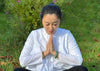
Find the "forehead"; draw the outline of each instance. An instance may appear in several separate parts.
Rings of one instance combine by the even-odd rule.
[[[46,21],[55,21],[59,20],[59,19],[56,14],[46,14],[43,16],[43,20]]]

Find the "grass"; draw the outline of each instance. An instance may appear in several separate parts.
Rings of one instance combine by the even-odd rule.
[[[71,31],[75,37],[80,48],[83,56],[84,62],[83,60],[83,65],[87,67],[89,70],[90,71],[100,71],[100,67],[99,69],[100,63],[100,55],[99,57],[100,51],[99,53],[100,48],[99,43],[100,45],[100,25],[99,27],[100,20],[99,22],[100,17],[98,16],[100,16],[100,12],[99,8],[100,2],[97,0],[93,1],[95,0],[81,0],[83,1],[78,0],[74,0],[70,6],[69,4],[66,8],[66,16],[64,17],[64,21],[66,22],[62,23],[61,27],[67,29],[71,30]]]
[[[100,16],[100,2],[97,0],[93,1],[95,0],[81,0],[83,1],[77,0],[72,0],[74,1],[70,4],[68,4],[64,3],[62,8],[66,9],[65,10],[65,11],[62,22],[60,26],[62,28],[69,29],[73,34],[76,39],[77,42],[81,50],[82,55],[84,60],[83,63],[83,65],[87,67],[89,70],[90,71],[100,71],[100,50],[99,52],[100,48],[100,25],[99,27],[100,20],[99,22]],[[18,60],[23,44],[22,42],[17,42],[15,41],[19,39],[17,38],[16,37],[15,31],[16,32],[9,22],[10,21],[6,21],[8,20],[8,16],[3,13],[0,13],[0,56],[8,56],[4,58],[0,58],[0,62],[5,62],[4,64],[0,65],[0,68],[4,69],[4,71],[13,71],[14,68],[20,66]]]
[[[22,45],[18,47],[16,44],[16,40],[17,40],[14,33],[15,33],[14,29],[11,25],[11,23],[9,23],[8,18],[8,16],[6,14],[2,13],[0,13],[0,56],[4,56],[5,57],[0,57],[0,71],[2,71],[3,68],[4,70],[5,71],[13,71],[14,68],[18,66],[19,66],[18,58],[21,51],[21,49]],[[18,44],[20,44],[19,42]]]
[[[68,19],[69,20],[65,20],[66,25],[68,21],[68,25],[64,26],[65,24],[62,25],[63,28],[70,29],[74,35],[78,43],[82,53],[84,61],[83,64],[85,66],[90,70],[88,71],[100,71],[100,67],[99,69],[100,63],[100,56],[99,58],[100,51],[99,53],[100,48],[99,43],[100,45],[100,28],[99,24],[100,22],[99,20],[100,18],[98,17],[100,13],[97,12],[100,12],[99,7],[99,1],[95,0],[97,1],[89,0],[82,0],[84,1],[75,0],[70,7],[69,5],[66,10],[69,10],[67,11],[66,11],[68,15],[66,18],[66,15],[64,19]],[[74,11],[72,12],[71,12],[71,8]],[[68,13],[70,13],[69,15]],[[74,12],[74,16],[73,14]]]

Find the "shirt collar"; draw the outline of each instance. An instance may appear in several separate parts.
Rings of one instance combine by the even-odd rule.
[[[43,33],[46,38],[49,39],[50,35],[46,32],[45,28],[43,28]],[[58,29],[60,28],[57,29],[55,34],[53,34],[53,37],[56,37],[58,33]]]

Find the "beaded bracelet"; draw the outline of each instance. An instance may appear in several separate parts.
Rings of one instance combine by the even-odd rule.
[[[55,58],[57,58],[58,54],[57,50],[56,53]]]

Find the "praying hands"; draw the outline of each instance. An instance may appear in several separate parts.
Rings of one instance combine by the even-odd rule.
[[[53,34],[51,34],[49,40],[47,44],[47,48],[45,52],[44,50],[43,54],[42,52],[43,58],[47,56],[49,54],[53,54],[51,55],[56,56],[56,52],[53,44]],[[58,52],[57,57],[58,59],[59,54]]]

